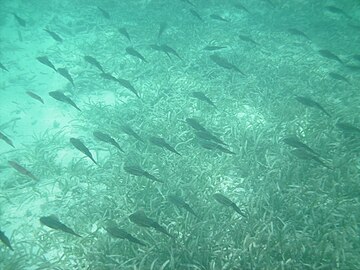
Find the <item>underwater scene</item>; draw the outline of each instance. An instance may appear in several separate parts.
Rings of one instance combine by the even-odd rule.
[[[0,0],[0,270],[278,270],[360,269],[360,1],[308,0]]]

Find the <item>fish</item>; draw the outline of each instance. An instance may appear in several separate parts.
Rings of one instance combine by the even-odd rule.
[[[0,139],[7,143],[9,145],[13,147],[14,149],[15,147],[11,139],[10,139],[4,134],[0,131]]]
[[[238,9],[241,10],[242,10],[250,14],[249,10],[243,5],[240,3],[233,3],[233,6]]]
[[[215,108],[217,108],[213,101],[205,95],[205,93],[197,91],[193,91],[195,92],[192,92],[192,96],[206,103],[207,103]]]
[[[8,237],[6,236],[4,232],[0,230],[0,241],[12,251],[14,251],[14,250],[12,246]]]
[[[196,6],[191,2],[188,0],[179,0],[190,5],[194,7]]]
[[[168,200],[172,203],[179,208],[183,208],[187,211],[193,215],[198,218],[198,216],[190,206],[188,203],[186,203],[184,199],[179,196],[173,194],[169,194],[171,195],[168,195]]]
[[[133,137],[139,141],[144,142],[144,141],[140,136],[140,135],[133,130],[129,125],[125,124],[123,125],[121,125],[120,128],[122,131],[128,135]]]
[[[104,18],[105,17],[106,19],[110,19],[110,14],[105,10],[99,7],[97,7],[99,11],[100,11]]]
[[[98,60],[91,56],[84,56],[84,60],[90,64],[94,66],[99,69],[102,73],[105,73],[103,68],[101,64],[98,61]]]
[[[146,244],[141,241],[130,234],[124,230],[113,226],[109,226],[104,229],[112,236],[112,237],[122,239],[126,239],[131,242],[134,243],[138,244],[142,246],[146,246]]]
[[[295,28],[290,28],[286,30],[288,31],[288,32],[293,35],[306,38],[306,39],[310,40],[310,38],[303,32],[302,31]]]
[[[330,72],[329,75],[332,78],[336,80],[342,81],[348,83],[350,85],[351,85],[350,81],[345,77],[344,76],[334,72]]]
[[[29,177],[34,180],[40,180],[36,177],[35,177],[32,173],[22,166],[16,162],[14,161],[8,161],[8,164],[17,171],[22,174]]]
[[[47,56],[42,56],[35,58],[41,63],[49,67],[55,71],[56,73],[57,71],[55,67],[52,63],[48,58]]]
[[[124,165],[123,170],[124,168],[124,171],[130,174],[137,176],[142,176],[149,179],[154,181],[164,183],[162,182],[164,181],[160,180],[151,174],[144,170],[139,166],[135,165]]]
[[[193,9],[189,9],[190,13],[199,20],[202,21],[203,21],[202,17],[200,15],[197,11]]]
[[[219,193],[215,193],[214,195],[213,193],[213,198],[218,202],[223,205],[231,207],[235,211],[239,214],[244,217],[246,217],[246,216],[235,203],[225,196],[223,194]]]
[[[159,26],[159,30],[157,38],[159,40],[162,35],[168,27],[168,26],[167,22],[161,22]]]
[[[329,169],[333,169],[328,165],[321,159],[318,156],[311,153],[302,148],[297,148],[293,150],[292,149],[291,154],[292,154],[297,157],[304,160],[312,160],[325,167]]]
[[[48,93],[51,97],[57,100],[68,104],[72,106],[78,110],[81,111],[81,109],[77,107],[77,106],[70,98],[65,95],[60,91],[53,91]]]
[[[30,91],[26,91],[26,95],[27,94],[34,99],[37,100],[43,104],[44,104],[44,102],[42,98],[38,95]]]
[[[163,44],[159,46],[162,48],[162,49],[167,55],[172,54],[179,58],[181,60],[183,60],[180,56],[176,51],[177,50],[175,50],[169,46],[165,44]]]
[[[360,135],[360,128],[357,127],[349,123],[345,122],[337,122],[336,125],[336,127],[340,129],[344,132],[351,133],[359,133]]]
[[[97,165],[97,163],[94,159],[91,153],[88,148],[84,145],[80,139],[74,138],[70,138],[70,143],[77,149],[88,157]]]
[[[105,79],[116,82],[118,82],[118,79],[109,73],[102,73],[99,75]]]
[[[210,132],[206,130],[207,131],[195,131],[195,135],[200,139],[203,140],[212,141],[218,144],[223,144],[221,145],[227,146],[227,144],[225,143],[220,139],[214,135]]]
[[[219,56],[220,55],[214,54],[212,55],[210,55],[210,59],[219,66],[225,68],[225,69],[234,70],[238,72],[243,75],[245,75],[239,68],[234,65],[224,58]]]
[[[188,125],[194,129],[198,131],[202,131],[207,132],[206,128],[199,123],[196,119],[192,118],[186,118],[185,120]]]
[[[199,142],[200,146],[201,146],[206,149],[211,150],[218,150],[224,153],[235,155],[236,153],[230,150],[219,144],[209,140],[204,140],[200,139]]]
[[[214,51],[224,49],[228,47],[224,46],[219,46],[213,45],[209,45],[207,46],[206,46],[202,49],[205,50],[210,51]]]
[[[177,151],[170,145],[166,142],[164,138],[152,136],[149,139],[149,141],[153,144],[162,148],[164,148],[176,154],[181,156],[181,154]]]
[[[142,60],[144,62],[148,63],[148,61],[136,50],[132,47],[128,47],[125,49],[128,54],[138,58]]]
[[[296,96],[295,99],[299,102],[306,106],[319,109],[320,110],[328,116],[331,117],[331,116],[319,103],[315,101],[310,98],[302,96]]]
[[[58,68],[57,71],[60,75],[67,79],[73,86],[75,86],[74,83],[73,79],[69,72],[66,68]]]
[[[153,228],[157,231],[166,235],[172,238],[174,237],[174,236],[170,234],[167,230],[158,223],[150,218],[146,216],[146,215],[143,210],[139,210],[129,216],[130,221],[140,226],[145,227],[149,227]]]
[[[45,31],[56,41],[61,42],[63,42],[63,39],[56,33],[47,29],[42,29]]]
[[[57,230],[74,235],[74,236],[81,237],[79,234],[75,233],[73,229],[70,228],[61,222],[60,222],[58,218],[53,215],[49,216],[46,216],[40,217],[40,222],[44,225],[50,228]]]
[[[300,141],[297,137],[285,137],[282,141],[288,145],[294,147],[294,148],[298,148],[306,150],[314,154],[315,155],[319,155],[318,153],[304,143]]]
[[[130,82],[130,81],[120,78],[117,78],[117,82],[121,85],[129,90],[133,93],[139,98],[140,98],[140,96],[138,92]]]
[[[341,9],[334,6],[325,6],[325,9],[330,12],[334,14],[345,16],[346,18],[351,19],[351,17]]]
[[[9,72],[9,70],[1,63],[0,62],[0,67],[1,69],[6,71]]]
[[[336,55],[328,50],[320,50],[318,51],[320,55],[328,59],[337,61],[338,62],[342,64],[343,64],[343,61]]]
[[[20,26],[25,27],[26,27],[26,21],[17,15],[18,14],[12,13],[16,20],[19,24]]]
[[[119,32],[131,42],[131,39],[129,34],[126,29],[127,28],[121,27],[123,28],[118,28]]]
[[[211,18],[215,20],[226,22],[228,22],[230,21],[217,14],[211,14],[210,17]]]
[[[167,55],[171,60],[171,57],[169,53],[165,51],[164,50],[160,45],[155,44],[151,44],[150,46],[149,44],[150,48],[152,48],[154,50],[165,53],[166,55],[167,53]]]
[[[125,152],[124,151],[116,141],[109,135],[100,131],[94,131],[93,133],[94,137],[101,141],[108,143],[114,146],[120,150],[121,152]]]
[[[239,35],[239,38],[244,41],[247,42],[251,43],[255,45],[258,45],[259,47],[260,44],[253,40],[250,36],[244,35]]]

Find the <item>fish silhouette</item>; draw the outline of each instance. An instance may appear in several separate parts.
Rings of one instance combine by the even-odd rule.
[[[88,157],[96,164],[97,164],[88,148],[82,143],[82,141],[76,138],[70,138],[70,143],[77,149]]]
[[[74,230],[70,228],[61,222],[60,222],[58,218],[52,215],[50,216],[45,216],[40,218],[40,222],[44,225],[53,229],[65,232],[73,235],[78,237],[82,237],[81,236],[73,231]]]
[[[32,173],[22,166],[16,162],[14,161],[8,161],[8,164],[13,168],[20,173],[33,179],[33,180],[37,180],[39,179],[35,177]]]
[[[125,49],[128,54],[138,58],[142,60],[144,62],[148,63],[148,62],[145,58],[145,57],[132,47],[128,47]]]
[[[130,234],[124,230],[113,226],[109,226],[104,229],[112,236],[112,237],[122,239],[126,239],[133,243],[134,243],[138,244],[142,246],[146,246],[146,244],[141,241]]]
[[[67,79],[73,86],[75,86],[74,83],[73,79],[69,72],[66,68],[58,68],[57,71],[60,75]]]
[[[52,63],[48,58],[47,56],[42,56],[35,58],[41,63],[49,67],[55,71],[56,73],[57,71],[55,67]]]
[[[173,147],[164,140],[166,139],[159,137],[151,136],[149,139],[149,141],[153,144],[162,148],[164,148],[176,154],[181,156],[181,154],[175,150],[175,148]]]
[[[99,62],[98,60],[91,56],[84,56],[84,60],[93,66],[97,68],[103,73],[105,73],[105,72],[102,66]]]
[[[0,241],[4,243],[4,245],[8,247],[10,250],[14,251],[14,250],[11,244],[9,239],[5,234],[4,232],[0,230]]]
[[[68,104],[72,106],[78,110],[81,111],[77,106],[70,98],[65,95],[60,91],[53,91],[48,94],[53,98],[57,100]]]
[[[169,194],[171,195],[168,195],[168,200],[179,208],[183,208],[187,211],[193,215],[198,218],[198,216],[190,206],[188,203],[186,203],[184,199],[179,196],[173,194]]]
[[[63,39],[56,33],[47,29],[44,29],[44,31],[46,31],[54,40],[59,42],[63,42]]]
[[[32,98],[42,103],[43,105],[44,103],[44,102],[42,98],[38,95],[30,91],[27,91],[26,94],[27,94]]]
[[[225,196],[219,193],[214,193],[216,194],[213,194],[214,199],[221,204],[228,206],[232,208],[239,214],[244,217],[246,217],[246,216],[235,203]]]
[[[109,135],[100,131],[94,131],[93,133],[94,137],[101,141],[108,143],[114,146],[120,150],[121,152],[125,152],[124,151],[116,141]]]
[[[9,139],[6,135],[1,132],[0,133],[0,139],[7,143],[9,145],[13,147],[14,149],[15,147],[11,139]]]
[[[144,170],[140,167],[136,165],[124,165],[123,169],[128,173],[137,176],[143,176],[149,179],[154,181],[163,183],[164,182],[160,180],[146,171]]]

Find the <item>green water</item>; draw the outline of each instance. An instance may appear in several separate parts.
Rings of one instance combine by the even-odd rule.
[[[360,172],[360,83],[360,1],[262,0],[158,0],[88,1],[0,0],[0,270],[70,269],[113,270],[135,270],[346,269],[360,269]]]

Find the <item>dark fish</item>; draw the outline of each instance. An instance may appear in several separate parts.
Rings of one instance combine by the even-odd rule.
[[[6,236],[4,232],[0,230],[0,241],[4,243],[4,245],[8,247],[10,250],[14,251],[14,250],[11,245],[9,238]]]
[[[186,118],[186,123],[194,129],[198,131],[202,131],[206,132],[207,131],[204,126],[201,125],[196,119],[192,118]]]
[[[244,6],[242,4],[238,3],[234,3],[233,6],[238,9],[241,10],[242,10],[250,14],[249,10]]]
[[[109,73],[102,73],[99,75],[105,79],[116,82],[118,82],[118,79]]]
[[[212,54],[214,55],[210,55],[210,59],[219,66],[225,68],[225,69],[234,70],[242,74],[243,75],[245,75],[239,68],[232,64],[227,60],[225,58],[218,56],[220,55]]]
[[[6,135],[1,132],[0,133],[0,139],[7,143],[9,145],[13,147],[14,149],[15,147],[11,139],[9,139]]]
[[[138,245],[146,246],[146,244],[141,241],[130,234],[124,230],[116,227],[110,226],[108,227],[105,228],[105,229],[112,237],[122,239],[126,239],[133,243],[140,244]]]
[[[228,47],[222,46],[209,45],[205,47],[204,46],[203,50],[212,51],[219,50],[227,48]]]
[[[40,222],[44,225],[53,229],[65,232],[73,235],[78,237],[82,237],[80,235],[76,233],[70,228],[61,222],[60,222],[58,218],[52,215],[50,216],[45,216],[40,218]]]
[[[190,5],[194,7],[196,6],[191,2],[188,0],[181,0],[181,1]]]
[[[343,131],[349,133],[359,133],[360,135],[360,128],[358,128],[353,125],[349,123],[343,122],[338,122],[336,123],[336,127],[337,127]]]
[[[199,144],[204,148],[210,150],[218,150],[224,153],[235,155],[236,153],[231,151],[228,149],[219,144],[209,140],[199,140]]]
[[[228,22],[230,21],[217,14],[211,14],[210,17],[211,18],[215,20],[226,22]]]
[[[152,137],[149,138],[149,141],[153,144],[162,148],[164,148],[176,154],[181,156],[181,154],[174,149],[176,148],[174,148],[166,142],[164,138],[152,136]]]
[[[216,108],[217,108],[215,104],[204,94],[206,93],[196,91],[194,92],[192,92],[192,96]]]
[[[60,75],[67,79],[73,86],[75,86],[74,83],[73,79],[70,74],[68,70],[65,68],[58,68],[57,71]]]
[[[346,18],[351,19],[351,17],[341,9],[334,6],[326,6],[325,9],[330,12],[334,14],[345,16]]]
[[[208,131],[195,131],[195,135],[200,139],[203,140],[212,141],[218,144],[223,144],[221,145],[227,146],[227,144],[225,143],[220,139]]]
[[[131,39],[129,34],[126,29],[127,28],[120,28],[118,29],[120,33],[124,36],[131,42]]]
[[[110,19],[110,14],[105,10],[99,7],[97,7],[100,12],[102,13],[103,17],[107,18],[105,19]]]
[[[51,68],[57,72],[57,71],[55,67],[48,58],[47,56],[43,56],[35,58],[41,63]]]
[[[330,72],[329,75],[332,78],[336,80],[342,81],[348,83],[350,85],[351,85],[350,81],[345,77],[339,74],[334,72]]]
[[[140,210],[134,213],[129,216],[130,221],[140,226],[145,227],[149,227],[153,228],[157,231],[161,233],[165,234],[170,237],[173,238],[174,236],[170,234],[167,230],[155,221],[146,216],[145,212]]]
[[[247,42],[251,43],[255,45],[258,45],[259,47],[260,44],[253,40],[250,36],[244,35],[239,35],[239,38],[244,41]]]
[[[343,64],[343,61],[337,56],[328,50],[320,50],[318,51],[320,55],[331,60],[333,60],[337,61],[342,64]]]
[[[292,147],[297,148],[304,149],[316,155],[320,155],[304,143],[299,140],[298,138],[294,137],[287,137],[283,139],[283,142]]]
[[[128,47],[127,46],[126,51],[129,55],[131,55],[140,59],[144,62],[148,63],[148,61],[136,50],[132,47]]]
[[[140,135],[133,130],[129,125],[125,124],[120,127],[121,130],[128,135],[133,137],[139,141],[144,142],[144,141],[140,136]]]
[[[42,98],[36,94],[30,91],[25,92],[31,97],[36,100],[37,100],[43,104],[44,104],[44,102]]]
[[[60,91],[51,91],[53,92],[49,92],[49,95],[55,99],[62,102],[66,103],[72,106],[78,110],[81,111],[77,106],[70,98],[66,96]]]
[[[315,101],[310,98],[302,96],[296,96],[295,99],[299,102],[306,106],[319,109],[320,110],[328,116],[330,117],[331,116],[319,103]]]
[[[167,23],[165,22],[161,22],[159,26],[159,30],[157,39],[161,39],[160,38],[165,31],[168,27]]]
[[[90,64],[94,66],[99,69],[102,73],[105,73],[103,68],[99,62],[94,57],[90,56],[84,56],[84,60]]]
[[[189,9],[190,13],[199,20],[202,21],[203,21],[203,20],[199,13],[193,9]]]
[[[169,46],[165,44],[163,44],[159,47],[161,47],[165,53],[169,55],[170,54],[172,54],[179,58],[181,60],[183,60],[180,56],[174,49]]]
[[[225,196],[219,193],[214,193],[216,194],[213,194],[214,199],[221,204],[225,205],[226,206],[232,207],[237,213],[244,217],[246,217],[246,216],[235,203]]]
[[[123,169],[128,173],[137,176],[143,176],[149,179],[154,181],[163,183],[164,182],[160,180],[146,171],[141,168],[141,167],[134,165],[124,165]]]
[[[13,168],[20,173],[33,179],[34,180],[39,180],[39,179],[35,177],[32,173],[22,166],[17,163],[18,162],[12,161],[8,161],[8,164]]]
[[[116,141],[109,135],[105,133],[98,131],[94,131],[93,133],[94,137],[101,141],[108,143],[114,146],[120,150],[121,152],[125,152],[124,151]]]
[[[54,32],[47,29],[44,29],[44,31],[46,31],[55,41],[62,42],[63,40],[58,34]]]
[[[8,70],[1,62],[0,64],[0,68],[8,72]]]
[[[289,33],[296,36],[303,37],[309,40],[311,39],[303,32],[295,28],[290,28],[288,29],[287,29]]]
[[[175,205],[179,208],[183,208],[187,211],[192,214],[196,217],[198,217],[198,216],[193,210],[188,203],[185,202],[184,199],[176,195],[171,195],[171,193],[168,197],[169,201]]]
[[[149,44],[150,48],[152,48],[154,50],[161,52],[166,53],[169,58],[171,59],[171,57],[169,53],[165,51],[164,50],[160,45],[155,44],[151,44],[150,46]]]
[[[297,157],[304,160],[312,160],[325,167],[329,169],[333,169],[328,165],[321,159],[317,156],[301,148],[297,148],[291,151],[291,153]]]
[[[140,96],[136,89],[133,86],[130,82],[130,81],[120,78],[117,78],[117,82],[121,85],[129,90],[133,93],[139,98],[140,98]]]
[[[18,14],[12,13],[14,16],[16,20],[19,24],[20,26],[25,27],[26,27],[26,21],[17,15]]]
[[[82,141],[76,138],[70,138],[70,143],[77,149],[88,157],[96,164],[97,164],[88,148],[82,143]]]

